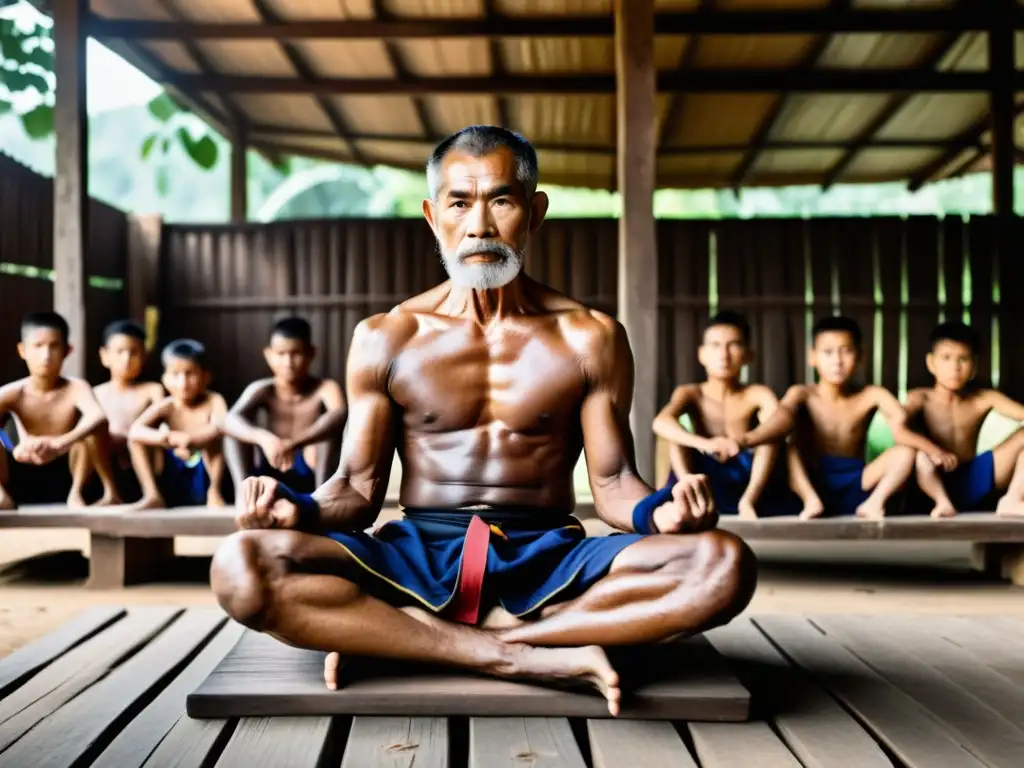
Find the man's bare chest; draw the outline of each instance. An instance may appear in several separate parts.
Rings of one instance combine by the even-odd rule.
[[[812,397],[807,401],[805,411],[806,419],[815,432],[833,435],[858,435],[866,431],[871,418],[877,408],[867,400],[851,399],[843,401],[826,401],[817,397]]]
[[[470,339],[451,334],[406,349],[394,360],[389,385],[392,400],[402,409],[406,426],[425,432],[449,432],[499,423],[510,431],[524,434],[548,432],[578,416],[585,388],[584,374],[580,360],[566,345],[543,335],[507,334],[499,337]]]
[[[14,411],[18,418],[30,434],[46,435],[59,434],[72,428],[78,420],[79,412],[73,400],[67,392],[37,393],[25,392],[18,398]]]

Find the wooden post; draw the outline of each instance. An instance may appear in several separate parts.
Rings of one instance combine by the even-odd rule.
[[[241,223],[246,221],[248,213],[247,194],[247,164],[246,160],[248,145],[246,132],[240,128],[236,130],[232,143],[230,185],[230,214],[232,223]]]
[[[55,271],[54,309],[65,317],[70,326],[70,340],[73,350],[63,369],[67,375],[84,377],[86,373],[86,298],[87,273],[85,264],[88,238],[88,130],[86,108],[86,25],[88,14],[88,0],[64,0],[53,5],[54,64],[56,84],[54,118],[56,149],[53,214],[54,218],[53,265]]]
[[[651,483],[655,482],[654,439],[651,425],[657,410],[658,330],[658,265],[653,200],[655,185],[655,149],[657,141],[655,119],[654,0],[615,0],[615,53],[616,71],[618,188],[622,199],[622,213],[619,223],[618,318],[624,325],[630,340],[635,364],[635,381],[630,422],[635,441],[637,468],[643,478]]]
[[[139,215],[129,214],[128,219],[128,267],[127,282],[129,314],[133,319],[143,323],[147,333],[146,348],[151,351],[158,341],[159,305],[159,294],[158,289],[163,222],[161,216],[155,214]]]
[[[1014,0],[992,0],[998,7],[996,18],[1003,22],[995,25],[989,32],[989,71],[991,76],[990,107],[992,118],[992,145],[993,211],[1001,220],[1013,216],[1014,190],[1013,176],[1015,161],[1014,123],[1015,117],[1014,84],[1015,64]]]

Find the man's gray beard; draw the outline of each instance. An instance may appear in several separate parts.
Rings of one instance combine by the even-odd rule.
[[[487,290],[501,288],[517,277],[522,270],[525,262],[525,253],[499,241],[482,241],[467,244],[452,254],[448,253],[438,244],[438,249],[445,269],[454,284],[476,290]],[[491,254],[501,258],[496,262],[465,263],[465,259],[477,254]]]

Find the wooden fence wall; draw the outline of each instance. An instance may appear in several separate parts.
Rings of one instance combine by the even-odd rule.
[[[53,309],[53,182],[0,154],[0,383],[25,375],[24,365],[15,352],[20,332],[20,318],[27,313]],[[92,280],[87,292],[88,375],[92,382],[103,380],[97,353],[103,327],[106,323],[126,315],[127,303],[124,283],[127,267],[127,221],[123,212],[92,199],[90,203],[89,247],[86,256],[86,271]]]
[[[747,376],[765,382],[781,394],[791,383],[811,380],[805,355],[811,324],[819,316],[841,311],[858,319],[865,333],[864,379],[899,391],[929,383],[924,364],[929,331],[939,320],[967,316],[986,342],[980,375],[1024,399],[1024,359],[1016,353],[1021,302],[998,302],[1000,282],[1010,294],[1024,275],[1024,259],[1017,253],[1000,265],[993,242],[993,221],[986,217],[908,218],[709,221],[659,221],[660,361],[636,360],[636,365],[658,365],[660,401],[666,400],[674,384],[702,378],[695,354],[704,320],[715,309],[734,308],[750,319],[756,356]],[[318,373],[341,379],[354,325],[369,314],[382,311],[446,278],[428,226],[420,220],[335,220],[239,226],[167,226],[164,231],[160,278],[161,342],[183,336],[199,338],[209,346],[215,365],[216,386],[228,397],[235,397],[250,380],[267,375],[260,352],[273,319],[295,311],[311,320],[320,350]],[[603,311],[616,312],[617,223],[609,220],[551,220],[542,227],[531,248],[526,270],[531,275]]]

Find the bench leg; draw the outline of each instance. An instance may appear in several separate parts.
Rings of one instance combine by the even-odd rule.
[[[997,578],[1002,577],[1002,565],[1003,559],[1007,552],[1008,545],[1001,543],[972,543],[970,557],[972,570]]]
[[[1008,579],[1016,586],[1024,587],[1024,545],[1014,545],[1008,548],[1002,557],[1001,566],[1001,573],[1002,577]]]
[[[89,540],[91,545],[88,589],[114,589],[148,580],[152,575],[166,566],[174,555],[173,538],[125,538],[92,533]]]

